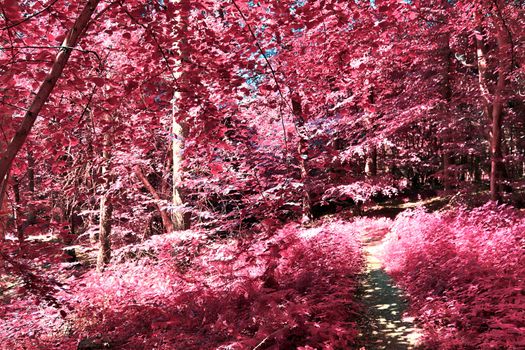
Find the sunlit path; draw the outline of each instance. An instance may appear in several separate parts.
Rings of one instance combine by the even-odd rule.
[[[406,317],[403,314],[407,307],[403,292],[395,286],[392,280],[381,267],[380,253],[382,232],[372,232],[363,237],[364,251],[366,258],[366,271],[363,282],[361,296],[364,304],[367,308],[367,313],[363,322],[362,343],[365,349],[416,349],[420,336],[420,332],[415,326],[412,318]]]

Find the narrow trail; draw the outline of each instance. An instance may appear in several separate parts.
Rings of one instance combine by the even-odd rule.
[[[384,349],[395,350],[416,349],[421,334],[414,324],[412,318],[402,316],[408,306],[402,290],[396,287],[394,282],[391,278],[381,267],[381,241],[385,231],[381,230],[376,232],[368,232],[363,237],[364,252],[366,257],[366,270],[363,281],[361,297],[368,310],[367,316],[363,322],[363,345],[366,350]]]

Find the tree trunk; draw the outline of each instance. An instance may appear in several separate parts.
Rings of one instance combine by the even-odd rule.
[[[24,232],[25,224],[23,223],[23,219],[20,210],[21,205],[20,184],[18,178],[14,176],[13,179],[13,189],[15,205],[14,206],[16,233],[17,231],[17,237],[20,245],[24,244]]]
[[[34,172],[35,166],[35,162],[33,154],[31,150],[28,150],[27,155],[28,169],[27,167],[28,181],[28,186],[29,190],[33,195],[35,191],[35,170]]]
[[[99,232],[98,236],[99,246],[99,250],[97,260],[97,271],[102,272],[107,264],[110,262],[111,256],[111,241],[112,219],[113,208],[111,195],[110,194],[111,176],[109,172],[111,161],[111,154],[110,150],[111,144],[111,129],[104,136],[103,150],[102,155],[105,161],[105,164],[102,168],[101,174],[104,181],[104,185],[103,192],[100,199],[99,220]]]
[[[0,240],[4,240],[7,228],[7,227],[9,212],[7,208],[7,204],[6,197],[9,174],[7,172],[5,181],[2,181],[1,185],[0,186]]]
[[[444,150],[443,153],[443,180],[444,190],[448,193],[451,189],[450,174],[449,170],[450,164],[450,156],[448,152]]]
[[[375,177],[377,174],[377,150],[376,146],[372,146],[372,147],[366,159],[365,172],[368,177]]]
[[[440,58],[444,61],[443,82],[441,94],[445,102],[444,111],[445,123],[450,125],[452,117],[451,107],[452,99],[452,85],[451,81],[452,67],[452,52],[450,48],[450,33],[444,33],[440,41]],[[451,175],[450,171],[451,155],[448,144],[452,138],[449,132],[443,136],[443,184],[445,192],[449,192],[452,188],[451,183]]]
[[[111,259],[111,240],[112,218],[112,214],[113,208],[110,196],[106,194],[101,197],[100,204],[100,215],[99,238],[99,250],[97,260],[97,271],[102,272]]]
[[[510,42],[510,34],[507,29],[499,12],[498,7],[500,4],[496,4],[496,10],[493,14],[494,24],[496,28],[497,50],[498,63],[496,71],[498,77],[496,83],[492,97],[490,93],[487,72],[488,67],[487,62],[485,46],[483,40],[483,28],[480,24],[477,29],[475,34],[477,49],[478,74],[481,93],[484,101],[484,113],[487,118],[491,120],[490,143],[490,198],[494,201],[501,201],[501,191],[500,187],[502,155],[502,129],[504,101],[504,92],[506,85],[506,80],[511,67],[512,48]],[[482,13],[477,13],[477,20],[481,24],[482,17]]]
[[[190,60],[188,56],[187,40],[183,39],[178,42],[177,50],[181,58],[177,64],[183,68],[177,72],[173,72],[176,84],[172,102],[172,203],[175,208],[172,212],[171,219],[173,226],[173,230],[177,231],[189,228],[189,218],[183,211],[176,208],[184,205],[184,198],[181,190],[182,176],[182,169],[184,146],[184,142],[186,134],[185,129],[183,124],[185,111],[181,110],[179,105],[184,99],[188,98],[188,88],[189,84],[188,77],[188,67]],[[182,33],[187,32],[189,14],[185,13],[191,8],[189,0],[174,0],[180,5],[180,9],[177,15],[179,24],[176,29]],[[184,38],[184,34],[179,36]]]
[[[37,219],[36,214],[36,210],[35,206],[33,202],[35,198],[35,162],[32,151],[28,149],[27,156],[27,162],[28,188],[30,192],[29,204],[28,205],[26,222],[24,226],[27,227],[27,226],[35,224]]]
[[[512,64],[511,59],[511,55],[510,35],[502,19],[496,15],[497,38],[498,48],[498,77],[495,89],[492,111],[491,153],[491,163],[490,188],[491,200],[498,201],[501,199],[501,190],[500,188],[502,160],[502,133],[503,111],[505,101],[503,96],[506,85],[506,80]]]
[[[490,182],[490,197],[492,201],[501,201],[501,191],[500,187],[502,158],[501,143],[502,113],[502,108],[498,108],[494,107],[492,115],[492,124],[490,148],[491,159]]]
[[[79,15],[72,28],[69,32],[64,41],[60,50],[56,56],[53,64],[43,83],[40,86],[25,114],[22,123],[0,158],[0,179],[2,182],[6,179],[6,175],[13,161],[25,142],[34,124],[39,113],[49,97],[61,75],[70,57],[72,50],[77,44],[100,0],[88,0],[86,5]]]
[[[299,156],[300,179],[303,186],[302,197],[302,222],[307,223],[311,221],[313,217],[312,215],[310,191],[307,160],[308,160],[308,138],[307,138],[302,107],[301,99],[298,94],[294,94],[292,98],[292,107],[295,127],[299,137],[298,147],[297,151]]]
[[[134,168],[135,173],[144,186],[156,201],[156,205],[159,212],[161,216],[162,222],[165,229],[168,233],[174,231],[174,226],[172,222],[168,212],[162,207],[161,203],[161,199],[158,193],[148,180],[144,174],[140,166],[136,165]]]
[[[180,207],[184,205],[183,197],[181,191],[180,185],[182,181],[182,167],[183,157],[184,135],[182,126],[177,122],[176,113],[177,108],[174,101],[173,113],[172,134],[173,139],[172,146],[173,158],[172,167],[173,171],[172,200],[173,207]],[[186,223],[184,212],[179,209],[174,209],[172,212],[172,231],[179,231],[187,228],[187,221]]]
[[[377,145],[372,145],[370,151],[366,157],[365,164],[365,175],[368,177],[375,177],[377,174]],[[369,87],[368,102],[371,106],[375,106],[376,100],[376,96],[373,83]],[[368,128],[372,125],[367,125]],[[367,124],[371,124],[368,121]]]

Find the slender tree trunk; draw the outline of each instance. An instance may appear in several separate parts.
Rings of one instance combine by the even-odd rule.
[[[440,57],[444,62],[443,81],[441,94],[444,100],[444,119],[447,125],[450,123],[452,116],[451,108],[452,98],[452,85],[451,81],[452,63],[452,52],[450,48],[450,34],[445,32],[440,39]],[[451,155],[448,144],[451,140],[450,134],[445,134],[442,141],[443,143],[443,184],[445,192],[449,192],[452,188],[451,183],[451,175],[450,171]]]
[[[505,101],[504,96],[504,92],[506,85],[507,76],[511,68],[511,48],[509,34],[503,22],[502,18],[496,16],[497,32],[498,54],[499,59],[498,64],[498,77],[495,89],[492,111],[491,151],[491,163],[490,188],[491,200],[496,201],[501,200],[501,190],[500,185],[502,170],[502,134],[503,110]]]
[[[372,147],[367,157],[365,168],[365,172],[368,177],[375,177],[377,174],[377,150],[376,146],[372,146]]]
[[[500,183],[501,177],[502,155],[501,145],[502,113],[501,109],[497,110],[493,107],[492,122],[491,138],[490,147],[491,159],[490,182],[490,196],[491,200],[496,201],[501,201],[501,194]]]
[[[487,119],[491,120],[490,141],[490,198],[494,201],[501,201],[501,191],[500,187],[502,155],[502,133],[503,111],[505,101],[504,96],[507,76],[511,68],[511,63],[512,50],[510,42],[510,35],[504,23],[498,8],[501,4],[500,0],[495,1],[496,10],[493,14],[494,23],[496,28],[497,50],[498,63],[497,68],[497,79],[493,94],[490,93],[488,76],[487,75],[488,66],[485,46],[483,40],[483,28],[480,24],[475,33],[477,49],[478,76],[481,93],[484,103],[484,114]],[[482,17],[482,13],[477,13],[477,20],[481,24]]]
[[[7,203],[6,198],[8,181],[9,175],[9,171],[6,175],[6,180],[1,182],[0,189],[0,240],[4,240],[7,228],[7,224],[8,220],[7,220],[9,213],[7,207]]]
[[[301,97],[297,94],[292,97],[292,107],[294,118],[294,122],[299,138],[298,147],[297,151],[299,156],[300,178],[303,185],[302,202],[302,222],[307,223],[311,221],[313,216],[312,215],[310,191],[310,185],[309,181],[307,159],[308,161],[308,139],[306,133],[305,122],[302,107]]]
[[[111,259],[111,241],[112,219],[113,208],[111,195],[110,194],[111,176],[109,175],[111,159],[111,154],[110,150],[111,144],[111,131],[109,131],[104,135],[103,156],[105,164],[102,168],[101,174],[104,181],[104,185],[103,192],[100,199],[99,220],[99,232],[98,236],[99,246],[99,250],[97,260],[97,271],[102,272]]]
[[[448,192],[451,190],[450,174],[449,170],[450,166],[450,156],[448,152],[444,150],[443,153],[443,183],[445,191]]]
[[[487,68],[488,70],[485,45],[483,39],[483,29],[480,24],[475,33],[478,73],[479,85],[483,102],[483,113],[485,120],[489,121],[492,116],[492,103],[488,85]],[[490,180],[490,195],[492,200],[499,200],[499,192],[496,184],[497,182],[496,167],[493,168],[494,155],[492,151],[493,146],[497,140],[493,138],[492,134],[495,126],[497,128],[492,119],[492,128],[489,134],[491,164],[491,168],[489,176]],[[479,18],[480,14],[478,14],[478,22]]]
[[[152,228],[153,215],[150,214],[152,213],[148,213],[146,220],[142,237],[142,241],[146,241],[148,238],[152,236],[153,229]]]
[[[176,80],[176,85],[172,102],[172,203],[174,207],[180,207],[184,205],[184,200],[181,188],[182,178],[182,169],[184,146],[184,142],[186,134],[185,129],[183,124],[186,111],[181,110],[179,104],[188,96],[188,76],[187,71],[190,63],[189,52],[186,39],[182,39],[178,43],[177,49],[181,58],[178,63],[183,69],[173,73]],[[180,6],[178,15],[179,23],[176,29],[182,33],[186,33],[188,26],[188,9],[190,9],[190,0],[175,0]],[[189,227],[189,218],[181,209],[174,209],[171,216],[171,220],[175,231],[183,230]],[[179,36],[184,38],[184,35]]]
[[[110,196],[106,194],[101,197],[100,204],[100,215],[99,238],[99,250],[97,260],[97,269],[99,272],[103,271],[106,265],[110,262],[111,258],[111,240],[112,218],[113,207]]]
[[[184,137],[183,128],[177,121],[176,112],[177,108],[174,101],[174,107],[172,129],[173,136],[172,148],[173,156],[172,167],[173,171],[172,200],[173,207],[180,207],[184,205],[183,197],[182,195],[180,186],[182,181],[182,167],[183,157]],[[185,218],[184,212],[179,209],[175,209],[172,213],[172,225],[171,230],[174,231],[184,230],[187,226]]]
[[[28,186],[29,190],[33,195],[35,191],[35,162],[32,150],[28,150],[27,154],[28,170],[27,168],[28,180]]]
[[[61,75],[70,57],[72,50],[77,44],[100,0],[88,0],[84,8],[79,15],[72,28],[67,35],[59,51],[51,68],[44,81],[40,86],[25,114],[22,122],[16,133],[9,143],[6,149],[0,157],[0,178],[2,182],[6,179],[6,175],[13,161],[25,142],[42,108],[48,99]]]
[[[33,225],[36,221],[36,213],[35,206],[33,202],[35,198],[35,162],[32,151],[28,149],[27,156],[27,160],[28,168],[27,166],[28,184],[28,188],[30,192],[30,195],[27,213],[26,223],[25,226]]]
[[[371,149],[366,156],[365,163],[365,175],[368,177],[375,177],[377,174],[377,145],[372,145]],[[376,100],[376,95],[373,84],[370,84],[368,88],[368,102],[371,106],[375,106]],[[369,122],[367,122],[367,127],[371,126]]]
[[[159,212],[161,216],[162,222],[165,229],[168,233],[174,231],[174,226],[169,214],[161,205],[161,199],[158,193],[148,180],[144,174],[140,166],[136,165],[134,168],[135,173],[144,186],[156,201],[156,205]]]
[[[15,211],[14,209],[15,217],[15,223],[18,241],[21,246],[24,242],[24,231],[25,225],[23,222],[23,218],[20,211],[21,204],[20,185],[18,178],[14,176],[13,179],[13,189],[15,205]]]

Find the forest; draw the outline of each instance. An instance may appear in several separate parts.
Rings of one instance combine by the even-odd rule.
[[[525,349],[525,2],[521,0],[68,0],[0,0],[0,349],[113,349],[330,350],[417,349],[443,350]]]

